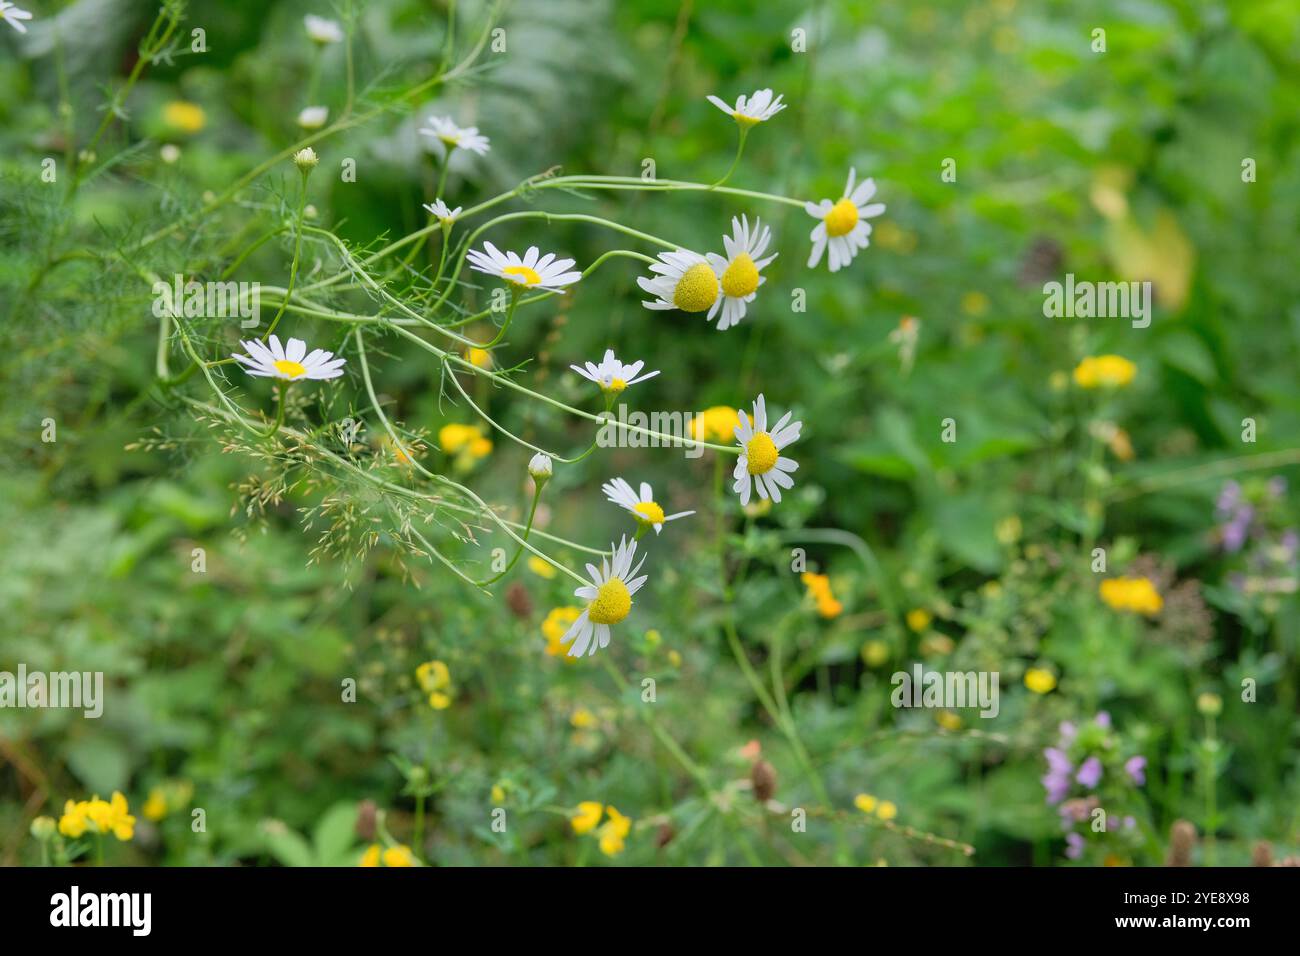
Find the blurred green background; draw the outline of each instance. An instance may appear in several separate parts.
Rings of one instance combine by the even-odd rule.
[[[754,130],[730,186],[812,200],[837,199],[850,166],[879,184],[872,242],[845,271],[806,268],[812,220],[801,209],[714,193],[539,193],[499,208],[591,213],[705,252],[742,212],[771,225],[779,255],[741,326],[721,333],[699,316],[643,309],[639,263],[617,258],[581,282],[572,297],[521,309],[495,361],[528,387],[595,411],[591,386],[566,370],[611,348],[663,373],[627,393],[641,409],[746,408],[758,393],[804,422],[795,490],[767,514],[713,496],[714,461],[664,449],[607,449],[555,473],[538,524],[595,548],[632,528],[598,488],[613,475],[652,482],[667,511],[697,510],[650,541],[649,582],[607,653],[572,665],[547,654],[541,625],[551,608],[572,604],[572,582],[519,565],[487,596],[400,550],[357,487],[298,468],[285,494],[258,513],[245,495],[279,479],[283,463],[235,446],[175,394],[213,400],[200,375],[169,391],[154,381],[158,325],[141,271],[214,278],[294,212],[298,174],[280,161],[213,213],[200,207],[303,135],[294,119],[310,103],[346,109],[348,67],[341,44],[317,54],[302,29],[303,14],[340,15],[323,2],[188,2],[174,55],[146,68],[91,157],[79,157],[132,68],[157,6],[125,0],[28,0],[31,32],[0,35],[0,293],[4,317],[0,553],[0,669],[103,670],[109,691],[104,717],[0,709],[0,863],[43,860],[29,823],[74,801],[122,790],[139,819],[133,841],[108,846],[109,862],[144,865],[353,863],[374,839],[353,829],[359,801],[374,801],[387,836],[431,864],[1057,864],[1069,861],[1061,819],[1040,782],[1060,724],[1111,715],[1107,753],[1148,757],[1145,786],[1119,786],[1109,764],[1102,804],[1136,826],[1089,842],[1082,863],[1162,863],[1175,819],[1194,823],[1197,863],[1247,863],[1260,840],[1281,860],[1300,844],[1296,693],[1295,491],[1300,475],[1300,276],[1295,268],[1300,210],[1300,7],[1284,1],[790,3],[553,0],[504,4],[500,52],[489,46],[456,81],[317,142],[308,221],[368,250],[423,226],[439,170],[416,134],[428,115],[446,115],[491,137],[488,156],[454,155],[444,197],[467,208],[549,170],[715,181],[732,161],[736,125],[706,101],[772,87],[789,108]],[[491,15],[487,4],[441,2],[357,2],[351,54],[360,114],[469,54]],[[367,341],[388,414],[434,440],[442,425],[475,421],[433,359],[391,334]],[[999,671],[1003,695],[998,718],[891,708],[889,675],[920,660],[932,669]],[[1043,317],[1043,282],[1152,280],[1154,323]],[[523,520],[527,451],[494,434],[492,452],[468,468],[431,449],[423,463],[463,481],[508,517]],[[592,440],[588,424],[462,375],[477,403],[525,439],[576,454]],[[613,246],[655,250],[589,225],[524,220],[489,233],[502,249],[540,245],[586,265]],[[365,421],[360,455],[395,474],[353,361],[342,382],[309,390],[304,422]],[[581,800],[612,805],[634,822],[624,850],[610,855],[568,821]],[[1100,578],[1145,575],[1164,596],[1161,615],[1122,614],[1098,597]],[[1106,394],[1077,387],[1071,375],[1083,357],[1115,353],[1137,364],[1133,384]],[[294,244],[283,232],[239,262],[234,278],[284,287]],[[348,328],[289,312],[280,330],[354,359]],[[365,549],[307,510],[342,497],[378,535]],[[792,564],[794,547],[829,580],[842,611],[819,615]],[[446,710],[429,707],[414,670],[430,659],[447,664],[455,694]],[[341,268],[325,242],[307,242],[302,281],[318,281]],[[207,358],[227,356],[241,334],[227,319],[201,326]],[[229,377],[241,405],[273,414],[269,387]],[[499,533],[452,552],[481,574]],[[1234,480],[1254,510],[1248,522],[1215,506]],[[354,290],[328,302],[373,315],[374,300]],[[166,109],[179,100],[203,111],[187,132]],[[1046,694],[1024,685],[1030,667],[1054,676]],[[1224,547],[1231,521],[1247,522],[1244,547]],[[175,222],[182,228],[141,250],[140,239]],[[59,180],[41,181],[43,158],[56,157]],[[560,547],[555,554],[578,571],[586,557]],[[356,703],[339,700],[344,679],[357,681]],[[486,309],[487,282],[463,296]]]

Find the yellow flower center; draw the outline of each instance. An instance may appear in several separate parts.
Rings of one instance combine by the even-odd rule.
[[[457,147],[459,144],[459,139],[457,136],[446,134],[439,134],[439,139],[446,145],[450,147]]]
[[[627,388],[627,382],[619,378],[613,378],[607,386],[604,386],[604,391],[615,394],[620,393]]]
[[[617,578],[612,578],[600,586],[596,597],[588,606],[589,620],[596,624],[614,625],[627,617],[631,607],[631,596],[624,582]]]
[[[678,282],[674,292],[673,302],[676,307],[687,312],[700,312],[712,306],[718,295],[718,280],[711,266],[702,262],[687,269]]]
[[[721,283],[722,290],[727,296],[735,298],[743,298],[751,294],[757,289],[759,282],[759,272],[749,253],[741,253],[729,265],[722,276]]]
[[[633,510],[639,519],[651,524],[660,524],[664,522],[665,518],[663,510],[657,503],[651,501],[638,503]]]
[[[746,448],[746,454],[749,473],[755,475],[763,474],[771,470],[776,464],[779,452],[774,442],[769,434],[765,432],[758,432],[751,439]]]
[[[745,115],[737,111],[733,111],[732,116],[741,128],[749,128],[758,124],[761,120],[757,118]]]
[[[285,359],[274,361],[274,366],[279,373],[287,378],[295,379],[306,375],[306,369],[301,363]]]
[[[859,221],[859,214],[857,206],[848,198],[843,198],[835,204],[827,214],[824,220],[828,235],[832,237],[837,237],[845,235],[852,231]]]
[[[508,266],[502,270],[504,276],[513,281],[523,285],[531,286],[541,282],[541,276],[534,270],[525,266],[520,265],[518,266]]]

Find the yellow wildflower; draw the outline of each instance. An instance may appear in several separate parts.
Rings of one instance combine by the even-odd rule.
[[[601,827],[599,835],[599,845],[601,852],[608,856],[614,856],[622,852],[624,848],[624,842],[631,829],[631,819],[622,815],[612,806],[606,808],[608,816],[607,822]]]
[[[206,116],[203,108],[192,102],[177,100],[166,103],[163,112],[164,122],[174,129],[189,134],[193,134],[202,130],[206,124]]]
[[[142,810],[143,815],[148,819],[154,821],[161,820],[167,813],[167,803],[165,795],[161,788],[156,787],[151,790]]]
[[[697,440],[714,441],[730,441],[734,439],[734,432],[739,423],[737,410],[728,406],[712,406],[693,418],[691,424],[691,436]]]
[[[930,625],[933,619],[931,613],[922,608],[915,608],[907,613],[906,618],[908,627],[915,632],[919,633],[927,629]]]
[[[377,844],[372,844],[364,852],[358,865],[361,867],[379,867],[381,860],[381,847]]]
[[[963,725],[961,717],[953,711],[947,710],[941,710],[935,713],[935,721],[944,729],[951,731],[955,731],[960,730]]]
[[[563,606],[551,610],[541,625],[541,630],[547,641],[546,652],[549,656],[556,656],[563,657],[568,661],[573,662],[578,659],[574,657],[567,657],[567,646],[560,642],[568,628],[582,613],[582,609],[574,606]]]
[[[490,794],[491,800],[496,805],[503,804],[507,796],[504,789],[499,783],[492,786]]]
[[[876,811],[877,817],[884,821],[889,821],[894,819],[897,815],[897,807],[892,801],[881,801]]]
[[[389,868],[408,867],[416,866],[411,849],[403,844],[385,849],[382,855],[384,866]]]
[[[1057,681],[1053,672],[1045,668],[1030,668],[1024,674],[1024,684],[1029,690],[1037,694],[1044,695],[1050,692],[1056,687]]]
[[[470,363],[477,367],[485,369],[492,369],[493,363],[491,352],[481,348],[471,347],[467,349],[465,356]]]
[[[843,612],[843,605],[833,595],[827,575],[805,572],[800,576],[807,589],[807,593],[814,599],[819,614],[823,617],[829,619],[837,616]]]
[[[599,722],[595,715],[585,707],[579,707],[571,715],[570,722],[573,727],[581,729],[590,729],[598,726]]]
[[[889,647],[885,641],[876,639],[866,642],[861,649],[861,655],[865,663],[871,667],[879,667],[889,659]]]
[[[1099,356],[1084,358],[1075,369],[1073,375],[1075,382],[1081,387],[1089,389],[1122,387],[1132,383],[1138,369],[1133,362],[1118,355],[1108,354]]]
[[[1125,576],[1103,580],[1099,586],[1099,594],[1102,600],[1113,609],[1151,616],[1159,613],[1163,606],[1163,599],[1150,579],[1145,577],[1129,578]]]
[[[854,799],[854,805],[862,812],[868,814],[874,813],[878,805],[878,801],[874,796],[860,792]]]
[[[452,689],[449,669],[445,663],[439,660],[434,660],[423,663],[417,667],[415,672],[417,681],[421,689],[428,697],[430,705],[438,711],[450,707]]]
[[[600,820],[605,808],[599,801],[583,801],[578,804],[577,812],[569,819],[574,832],[579,835],[588,833],[595,829]]]
[[[527,561],[527,567],[538,576],[548,580],[555,578],[558,573],[556,568],[538,555],[530,555]]]

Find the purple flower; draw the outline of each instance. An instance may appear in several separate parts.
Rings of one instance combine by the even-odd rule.
[[[1253,508],[1248,505],[1243,505],[1221,529],[1221,534],[1224,550],[1230,553],[1234,553],[1242,549],[1249,535],[1254,516]]]
[[[1105,711],[1101,711],[1095,716],[1094,721],[1098,726],[1108,730],[1111,726],[1111,719],[1109,713]]]
[[[1074,723],[1070,721],[1064,721],[1059,726],[1059,733],[1061,738],[1062,744],[1068,746],[1075,738],[1077,733],[1077,729]]]
[[[1087,758],[1080,767],[1075,779],[1079,784],[1093,790],[1101,780],[1103,772],[1101,761],[1096,756]]]
[[[1230,481],[1225,484],[1218,497],[1216,504],[1216,511],[1219,517],[1225,517],[1235,510],[1241,498],[1241,487],[1236,481]]]
[[[1130,815],[1125,817],[1123,823],[1125,829],[1132,830],[1136,825],[1136,819]]]
[[[1124,765],[1124,769],[1136,785],[1140,786],[1144,786],[1145,782],[1145,770],[1147,763],[1147,759],[1141,755],[1135,755],[1127,760]]]
[[[1049,773],[1041,778],[1041,782],[1047,792],[1046,800],[1049,805],[1060,803],[1065,797],[1070,789],[1071,781],[1068,774]]]
[[[1078,859],[1083,856],[1084,848],[1084,840],[1082,836],[1077,833],[1070,832],[1066,836],[1066,844],[1067,842],[1066,856],[1071,859]]]
[[[1058,748],[1052,747],[1044,749],[1044,756],[1047,760],[1050,772],[1069,774],[1073,768],[1066,754]]]

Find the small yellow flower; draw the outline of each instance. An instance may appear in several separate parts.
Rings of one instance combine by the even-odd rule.
[[[897,807],[892,801],[881,801],[876,811],[877,817],[884,821],[889,821],[894,819],[897,815]]]
[[[935,713],[935,721],[944,729],[951,731],[956,731],[962,728],[963,722],[960,716],[954,712],[949,710],[941,710]]]
[[[61,834],[74,839],[83,835],[91,823],[86,814],[87,803],[66,800],[64,811],[58,822],[58,829]]]
[[[1084,358],[1075,369],[1073,375],[1076,384],[1087,389],[1124,387],[1131,383],[1136,376],[1137,368],[1133,362],[1121,356],[1110,354]]]
[[[871,814],[876,811],[878,804],[877,799],[871,795],[862,793],[855,796],[854,801],[854,805],[861,811],[867,814]]]
[[[998,522],[995,528],[995,537],[1003,546],[1010,546],[1020,540],[1023,530],[1021,519],[1016,515],[1010,515]]]
[[[608,816],[607,822],[601,827],[599,835],[599,845],[601,852],[608,856],[614,856],[622,852],[624,848],[624,842],[631,829],[631,819],[622,815],[612,806],[606,808]]]
[[[571,714],[570,722],[573,727],[580,729],[590,729],[598,726],[599,722],[595,715],[585,707],[580,707]]]
[[[730,441],[734,439],[735,429],[740,422],[737,410],[728,406],[714,406],[704,410],[691,421],[691,436],[697,440],[714,441]]]
[[[431,707],[437,710],[447,709],[452,701],[452,687],[449,669],[445,663],[438,659],[420,664],[415,671],[417,681],[422,691],[427,695]]]
[[[481,348],[471,347],[467,349],[465,357],[472,364],[477,367],[484,369],[490,369],[494,366],[491,352]]]
[[[364,852],[358,865],[361,867],[379,867],[381,860],[381,847],[377,844],[371,844]]]
[[[1045,668],[1030,668],[1025,672],[1024,683],[1027,688],[1034,693],[1044,695],[1052,691],[1057,686],[1057,680],[1052,671]]]
[[[884,640],[875,639],[866,642],[861,649],[861,657],[867,665],[874,668],[883,665],[889,658],[889,646]]]
[[[177,100],[166,103],[163,112],[164,122],[174,129],[189,134],[198,133],[206,126],[206,116],[203,108],[192,102]]]
[[[927,629],[930,625],[933,619],[930,612],[922,608],[915,608],[907,613],[906,618],[908,627],[913,631],[919,633]]]
[[[968,291],[961,297],[961,309],[965,314],[976,317],[981,316],[988,312],[990,305],[990,301],[987,295],[979,291]]]
[[[490,796],[491,800],[495,805],[499,805],[505,803],[506,795],[504,788],[499,784],[494,784],[491,789]]]
[[[599,801],[583,801],[578,804],[577,812],[569,819],[574,833],[581,835],[593,831],[598,824],[604,811],[604,807]]]
[[[1198,710],[1202,715],[1209,716],[1218,716],[1222,711],[1223,704],[1222,699],[1219,695],[1209,692],[1205,692],[1198,696],[1196,704]]]
[[[143,815],[148,819],[154,821],[159,821],[166,815],[168,807],[165,795],[161,788],[155,787],[150,792],[142,810]]]
[[[384,849],[382,856],[384,866],[391,868],[415,866],[414,858],[410,848],[404,845],[400,845]]]
[[[476,460],[486,457],[492,450],[493,445],[490,439],[486,437],[478,426],[452,423],[442,427],[438,434],[438,444],[446,454],[459,457],[462,463],[471,464]]]
[[[573,606],[566,606],[552,609],[542,623],[541,630],[546,639],[547,643],[545,650],[548,656],[561,657],[571,663],[576,662],[577,658],[567,656],[567,646],[561,642],[570,625],[581,615],[583,609]]]
[[[1129,578],[1125,576],[1103,580],[1099,586],[1099,595],[1106,604],[1116,610],[1137,613],[1152,617],[1159,613],[1163,606],[1163,599],[1150,579],[1145,577]]]
[[[683,663],[683,657],[677,650],[673,649],[668,652],[667,658],[671,666],[675,668],[680,668]]]
[[[558,573],[556,568],[538,555],[530,555],[526,563],[529,570],[540,577],[547,580],[554,579]]]
[[[843,605],[833,595],[827,575],[806,572],[801,575],[801,579],[806,586],[808,595],[813,598],[820,616],[829,619],[836,617],[843,612]]]

